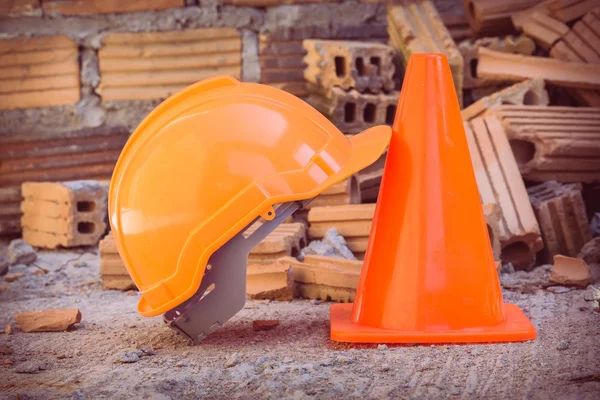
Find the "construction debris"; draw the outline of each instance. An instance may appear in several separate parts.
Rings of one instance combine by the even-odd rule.
[[[479,62],[477,68],[477,77],[503,81],[519,81],[527,79],[541,78],[548,82],[560,86],[587,89],[600,89],[600,71],[597,66],[578,62],[567,62],[554,59],[514,54],[509,54],[491,50],[484,47],[479,47]]]
[[[52,332],[65,331],[69,329],[75,324],[80,322],[82,317],[81,312],[77,309],[51,309],[35,312],[26,312],[16,313],[14,316],[15,321],[23,332]]]
[[[13,273],[7,273],[4,277],[4,281],[10,283],[16,281],[16,280],[25,275],[21,272],[15,272]]]
[[[355,89],[361,91],[369,91],[374,93],[393,90],[395,85],[393,78],[395,67],[393,61],[394,50],[385,44],[343,41],[315,40],[303,40],[303,46],[308,51],[303,61],[308,65],[303,74],[306,80],[318,86],[328,89],[339,87],[346,90]]]
[[[252,300],[265,299],[284,301],[292,300],[294,293],[294,284],[292,274],[291,265],[285,258],[268,265],[248,265],[247,270],[246,292],[247,298]]]
[[[492,108],[485,114],[497,116],[501,121],[522,175],[525,179],[536,181],[556,180],[563,182],[590,182],[600,180],[600,108],[543,106],[517,106],[505,105]]]
[[[529,106],[534,105],[544,106],[549,104],[549,98],[542,79],[527,80],[513,85],[482,98],[462,110],[461,114],[464,120],[469,121],[476,117],[481,116],[490,108],[504,104],[523,105]]]
[[[309,83],[309,94],[308,102],[329,119],[345,134],[356,134],[368,128],[380,125],[389,125],[393,124],[400,92],[394,91],[387,93],[362,93],[354,89],[346,91],[338,87],[327,88]]]
[[[440,53],[445,54],[449,62],[459,102],[462,106],[463,88],[463,58],[457,46],[433,4],[430,0],[418,0],[400,4],[388,4],[388,31],[390,38],[390,43],[400,50],[405,68],[411,55],[418,53]]]
[[[15,265],[19,264],[30,265],[35,262],[37,258],[37,254],[32,246],[31,246],[22,239],[15,239],[9,244],[8,249],[8,260],[11,265]]]
[[[464,60],[464,76],[463,85],[465,89],[470,89],[488,86],[497,86],[499,81],[483,79],[477,76],[478,54],[478,48],[485,47],[497,51],[508,53],[513,53],[527,55],[531,55],[535,49],[535,43],[528,37],[522,35],[517,37],[511,36],[507,36],[503,38],[489,37],[479,39],[475,41],[465,40],[457,46],[462,55]],[[496,87],[495,92],[500,88]]]
[[[362,266],[362,261],[342,259],[342,258],[318,256],[306,256],[303,262],[298,261],[290,257],[280,260],[283,262],[289,263],[292,267],[293,277],[295,284],[295,295],[303,298],[342,302],[353,302],[359,279]]]
[[[136,289],[136,285],[131,278],[119,254],[112,234],[110,232],[99,242],[100,260],[100,270],[103,286],[106,289],[110,289],[126,291],[127,290]]]
[[[255,264],[270,265],[281,257],[298,255],[301,249],[306,246],[306,228],[304,224],[300,223],[283,223],[276,228],[261,242],[251,250],[248,259],[248,264]],[[246,230],[243,234],[248,235],[255,231],[260,225],[259,222]]]
[[[598,311],[600,311],[600,288],[597,288],[591,285],[587,288],[587,289],[584,295],[584,300],[591,303],[593,310]]]
[[[23,182],[21,189],[24,200],[21,204],[22,217],[21,222],[23,229],[23,239],[28,243],[36,247],[55,248],[59,246],[70,247],[89,245],[96,245],[106,230],[107,206],[107,188],[97,181],[89,180],[85,181],[53,182]]]
[[[309,237],[315,239],[322,239],[330,228],[336,228],[338,234],[344,237],[348,247],[357,258],[362,259],[366,250],[372,222],[375,210],[375,204],[363,204],[359,205],[351,205],[327,207],[315,207],[310,210],[308,216],[309,226]]]
[[[580,184],[561,184],[555,181],[548,181],[538,185],[534,186],[527,189],[535,213],[540,227],[545,246],[544,252],[546,261],[558,254],[574,257],[578,255],[584,244],[592,239],[584,202],[582,197]]]
[[[356,259],[351,250],[347,247],[347,243],[344,237],[338,234],[336,228],[330,228],[321,240],[311,241],[308,246],[302,249],[299,259],[302,260],[307,256],[315,255],[318,256],[325,256],[343,258],[352,260],[356,260]]]
[[[571,286],[579,288],[586,288],[591,283],[592,279],[591,271],[587,263],[583,260],[579,258],[575,258],[558,255],[554,255],[554,263],[550,278],[550,282],[560,285],[567,286]]]
[[[502,249],[500,258],[504,263],[511,262],[517,269],[526,269],[533,263],[536,253],[543,248],[543,244],[539,227],[514,157],[500,120],[493,116],[476,118],[469,122],[465,122],[465,130],[478,187],[483,204],[497,204],[500,210],[501,218],[499,238]]]
[[[252,323],[252,327],[254,331],[261,331],[270,330],[276,327],[280,324],[280,320],[254,320]]]
[[[518,11],[525,10],[537,4],[540,0],[505,0],[500,2],[496,0],[465,0],[465,10],[472,31],[477,37],[499,35],[510,33],[513,29],[511,16]]]
[[[595,237],[586,243],[581,249],[577,257],[583,259],[586,263],[591,264],[596,264],[594,263],[600,264],[600,237]]]

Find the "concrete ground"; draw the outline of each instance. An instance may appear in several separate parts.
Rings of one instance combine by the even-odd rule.
[[[0,324],[11,323],[15,331],[11,335],[0,334],[0,398],[147,399],[183,398],[296,399],[422,398],[491,399],[600,399],[600,313],[594,312],[591,303],[583,300],[585,290],[573,290],[558,294],[543,288],[548,275],[548,268],[502,276],[505,300],[519,305],[538,328],[538,338],[532,342],[507,344],[418,346],[353,346],[331,342],[329,338],[329,303],[304,300],[285,302],[251,302],[233,319],[206,339],[200,346],[192,347],[166,327],[160,318],[143,318],[135,312],[139,294],[101,290],[97,249],[77,252],[41,252],[36,265],[49,271],[46,275],[35,274],[37,267],[15,266],[10,272],[22,271],[24,275],[12,283],[0,282]],[[73,331],[59,333],[22,333],[11,318],[15,312],[74,307],[81,309],[83,320]],[[251,322],[257,319],[278,319],[282,324],[269,331],[253,331]]]

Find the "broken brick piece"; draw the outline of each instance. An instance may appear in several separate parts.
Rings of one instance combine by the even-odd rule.
[[[586,243],[584,245],[581,249],[577,257],[583,259],[586,263],[591,264],[593,263],[600,264],[600,235],[590,240]]]
[[[513,36],[507,36],[503,38],[482,38],[475,41],[469,40],[465,40],[457,46],[463,57],[464,73],[463,88],[468,89],[497,85],[497,81],[483,79],[477,76],[478,52],[479,47],[485,47],[490,49],[507,53],[514,53],[527,55],[531,55],[535,49],[535,43],[528,37],[522,35],[517,37]]]
[[[600,70],[594,65],[575,62],[566,62],[555,59],[504,53],[480,47],[479,51],[479,61],[477,71],[479,77],[497,80],[518,81],[527,79],[540,78],[559,86],[587,89],[600,89]]]
[[[98,91],[103,101],[112,100],[144,100],[164,98],[197,81],[220,74],[227,74],[237,79],[241,78],[241,39],[239,31],[233,28],[203,28],[203,29],[163,32],[129,33],[110,33],[102,39],[103,47],[98,51],[99,67],[102,78]]]
[[[16,281],[16,280],[25,275],[21,272],[13,272],[11,273],[7,273],[4,277],[4,281],[9,282],[9,283],[12,282]]]
[[[540,0],[505,0],[501,1],[495,0],[465,0],[464,5],[467,15],[468,20],[472,30],[476,36],[490,36],[511,34],[514,29],[511,16],[518,11],[525,10],[537,4]]]
[[[500,259],[506,263],[511,262],[517,268],[524,269],[531,265],[537,252],[543,248],[540,230],[530,202],[514,156],[500,120],[492,116],[475,119],[465,124],[465,131],[479,191],[483,204],[495,204],[499,207],[501,218],[499,226],[499,238],[502,249]]]
[[[19,264],[30,265],[35,262],[37,258],[37,254],[30,244],[26,243],[23,239],[15,239],[9,244],[8,249],[8,260],[11,265],[15,265]]]
[[[461,114],[464,120],[469,121],[476,117],[481,116],[487,109],[504,104],[525,105],[549,105],[549,97],[542,79],[536,79],[523,81],[484,97],[462,110]]]
[[[581,193],[581,184],[561,184],[555,181],[548,181],[541,184],[528,188],[528,193],[540,226],[545,246],[544,252],[547,259],[557,254],[575,257],[580,251],[585,243],[592,239],[584,202]]]
[[[21,205],[22,212],[21,223],[23,230],[23,239],[32,246],[48,248],[54,248],[59,246],[70,247],[97,244],[106,229],[107,207],[107,189],[95,181],[48,182],[26,182],[22,184],[22,194],[24,199]]]
[[[300,297],[332,301],[347,302],[353,301],[360,277],[360,273],[362,266],[362,261],[344,259],[335,257],[313,256],[307,256],[303,262],[301,262],[289,257],[281,260],[292,265],[293,277],[296,289],[296,295]]]
[[[15,321],[23,332],[50,332],[65,331],[72,327],[75,324],[80,322],[82,317],[81,312],[77,309],[52,309],[34,312],[26,312],[16,313],[14,316]]]
[[[550,282],[553,283],[565,286],[572,286],[580,288],[586,288],[592,281],[592,276],[591,271],[586,262],[578,258],[567,257],[562,255],[554,255],[554,264],[551,271]]]
[[[305,207],[307,209],[317,206],[330,206],[352,204],[359,204],[361,201],[361,193],[356,175],[334,185],[320,194]]]
[[[292,300],[294,293],[294,285],[290,263],[282,261],[277,261],[269,265],[248,265],[247,269],[246,286],[246,292],[247,298],[252,300],[265,299],[283,301],[287,301]]]
[[[537,181],[556,180],[562,182],[591,182],[600,179],[600,108],[547,106],[516,106],[504,105],[489,109],[486,114],[495,116],[500,120],[509,139],[522,176],[528,180]]]
[[[0,74],[3,80],[0,90],[0,109],[32,108],[77,103],[80,99],[80,89],[78,55],[78,49],[77,44],[65,35],[33,38],[21,37],[0,40]]]
[[[401,4],[388,4],[388,31],[390,38],[390,43],[396,48],[400,50],[405,68],[411,55],[419,53],[441,53],[447,56],[459,101],[462,106],[463,73],[464,63],[463,58],[457,46],[433,4],[430,0],[414,0]]]
[[[375,94],[369,93],[361,93],[356,90],[345,91],[337,87],[328,89],[309,83],[309,103],[334,123],[345,134],[356,134],[368,128],[379,125],[393,125],[399,96],[399,92],[395,91],[388,94],[382,93]]]
[[[99,242],[100,260],[100,272],[104,288],[124,291],[136,289],[136,285],[131,278],[118,252],[114,238],[110,232]]]
[[[393,60],[394,53],[393,48],[384,44],[361,42],[325,40],[311,40],[303,40],[303,46],[308,51],[304,59],[307,66],[304,72],[305,80],[328,89],[337,86],[347,90],[352,88],[362,91],[376,92],[393,90],[395,84],[393,78],[395,67]]]
[[[280,321],[278,320],[254,320],[252,324],[253,330],[256,331],[261,331],[270,330],[280,325]]]

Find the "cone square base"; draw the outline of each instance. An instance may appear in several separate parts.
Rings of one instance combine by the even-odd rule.
[[[467,329],[442,331],[400,331],[359,325],[351,321],[353,303],[332,305],[330,310],[331,330],[331,340],[341,342],[364,343],[476,343],[503,342],[511,342],[532,340],[536,338],[536,329],[517,305],[504,303],[505,322],[494,326],[480,327],[475,327]]]

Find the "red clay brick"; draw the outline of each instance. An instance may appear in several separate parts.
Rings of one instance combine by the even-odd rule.
[[[185,7],[185,0],[135,0],[131,1],[111,0],[42,0],[42,5],[45,12],[50,13],[59,13],[65,15],[80,15],[110,13],[119,13],[143,11],[160,10],[171,8]]]

